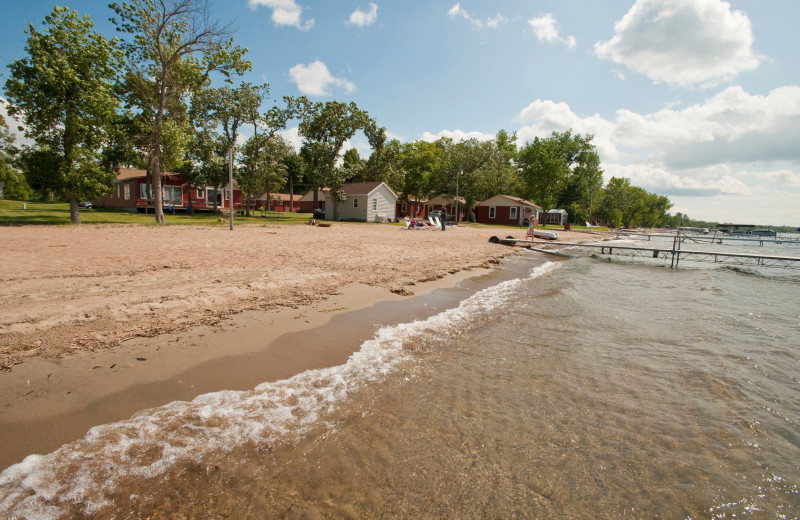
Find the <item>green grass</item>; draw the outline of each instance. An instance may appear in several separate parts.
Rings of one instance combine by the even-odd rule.
[[[58,225],[70,223],[69,204],[61,202],[28,202],[0,200],[0,225]],[[94,208],[94,209],[80,209],[81,224],[126,224],[155,225],[154,213],[133,213],[121,210]],[[225,214],[216,215],[212,213],[200,212],[193,215],[184,212],[173,214],[165,212],[164,218],[167,225],[194,225],[229,226],[229,216]],[[272,212],[263,217],[259,211],[248,217],[235,215],[234,224],[302,224],[312,216],[308,213]]]

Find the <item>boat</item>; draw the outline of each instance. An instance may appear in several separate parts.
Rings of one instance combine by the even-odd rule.
[[[534,229],[533,234],[535,238],[542,238],[550,240],[555,240],[559,238],[558,232],[544,230]]]

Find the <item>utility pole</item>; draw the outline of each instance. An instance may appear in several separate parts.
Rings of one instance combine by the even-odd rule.
[[[456,194],[455,217],[455,223],[457,226],[460,222],[459,203],[459,180],[460,176],[463,172],[463,170],[459,170],[457,173]]]
[[[233,145],[231,145],[229,149],[229,204],[230,226],[230,230],[234,230],[234,214],[233,181]]]

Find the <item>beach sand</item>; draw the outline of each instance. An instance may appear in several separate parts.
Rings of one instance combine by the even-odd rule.
[[[305,370],[342,364],[365,337],[373,333],[375,317],[357,313],[380,301],[405,301],[481,272],[518,249],[488,242],[491,235],[524,237],[525,231],[464,225],[446,229],[406,231],[397,225],[333,223],[330,227],[258,225],[238,225],[232,232],[226,227],[64,226],[0,227],[3,248],[0,269],[0,470],[31,453],[44,453],[81,436],[93,425],[124,419],[140,410],[211,391],[246,389],[264,381],[286,378]],[[587,238],[582,232],[561,232],[563,242]],[[337,342],[329,341],[331,326],[337,330]]]

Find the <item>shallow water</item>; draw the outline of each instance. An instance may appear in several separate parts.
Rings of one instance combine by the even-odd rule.
[[[444,308],[432,317],[381,329],[344,366],[310,372],[246,392],[221,392],[139,414],[127,422],[95,428],[85,439],[44,457],[32,457],[0,474],[0,511],[10,518],[616,518],[796,518],[800,513],[800,290],[797,279],[757,276],[705,266],[677,270],[584,258],[553,262],[534,253],[511,259],[492,275],[469,281],[438,300]]]

